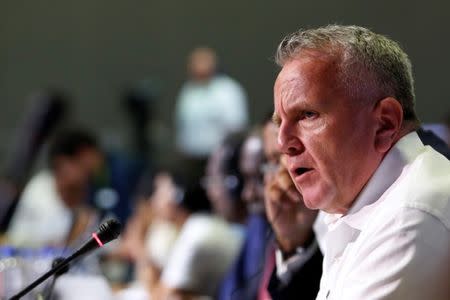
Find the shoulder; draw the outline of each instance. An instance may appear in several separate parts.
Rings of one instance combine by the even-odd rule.
[[[409,165],[405,171],[406,175],[401,178],[392,191],[390,196],[399,200],[398,207],[400,213],[407,211],[406,209],[418,210],[432,216],[444,224],[444,226],[450,231],[450,162],[443,156],[427,145],[424,151]]]
[[[235,248],[241,242],[241,238],[231,226],[223,220],[215,216],[204,214],[195,214],[189,218],[187,222],[184,224],[180,235],[178,244],[186,245],[190,245],[193,247],[209,247],[220,248],[224,245],[228,247]]]
[[[218,75],[210,82],[213,87],[226,89],[231,90],[237,90],[243,93],[243,89],[241,85],[238,81],[227,75],[223,74],[219,75]]]
[[[26,185],[19,203],[21,205],[30,205],[37,208],[42,206],[46,203],[50,203],[49,206],[56,202],[59,203],[59,197],[56,191],[55,180],[51,172],[47,170],[42,170],[31,178],[31,179]]]

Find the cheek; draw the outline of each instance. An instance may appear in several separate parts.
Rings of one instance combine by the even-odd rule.
[[[308,129],[309,134],[313,136],[319,136],[325,134],[330,122],[326,119],[324,118],[320,118],[312,125]]]
[[[305,147],[310,154],[314,163],[318,169],[321,177],[331,185],[338,185],[341,180],[345,178],[348,169],[352,169],[354,164],[360,159],[359,155],[355,155],[361,149],[361,136],[359,133],[355,135],[355,131],[360,131],[348,122],[344,124],[336,121],[329,121],[323,121],[321,125],[316,127],[316,129],[312,131],[310,136],[306,138],[307,143]]]

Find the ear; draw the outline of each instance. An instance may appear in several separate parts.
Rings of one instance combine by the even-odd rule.
[[[375,105],[374,110],[375,117],[377,124],[377,129],[375,135],[375,149],[380,153],[386,153],[397,140],[402,125],[403,119],[403,110],[401,105],[399,101],[392,97],[388,97],[381,100]]]

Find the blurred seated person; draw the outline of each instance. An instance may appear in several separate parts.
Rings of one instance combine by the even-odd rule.
[[[277,140],[278,128],[271,120],[265,124],[263,131],[264,141],[264,150],[267,161],[264,169],[266,212],[275,234],[278,247],[276,254],[276,267],[272,274],[268,288],[272,299],[315,299],[319,289],[319,285],[322,272],[322,265],[323,257],[314,234],[313,225],[319,211],[307,209],[301,196],[295,187],[285,165],[285,157],[281,156]]]
[[[144,299],[145,295],[154,299],[164,299],[169,293],[173,295],[181,292],[170,289],[160,281],[162,272],[171,259],[174,246],[180,244],[177,239],[181,230],[192,232],[187,224],[194,223],[203,215],[208,229],[210,224],[216,227],[213,217],[209,219],[210,204],[203,189],[199,186],[188,186],[181,178],[166,171],[158,172],[153,181],[153,192],[148,202],[139,206],[129,223],[121,243],[122,253],[136,261],[136,279],[129,287],[119,292],[116,299]],[[177,255],[178,260],[185,264],[189,263],[190,257],[185,257],[184,249],[191,250],[190,254],[203,249],[208,246],[208,234],[214,230],[207,229],[204,234],[195,239],[193,244],[186,245],[182,242],[180,247],[187,246]],[[194,272],[185,267],[184,272]]]
[[[202,184],[206,189],[207,195],[211,203],[214,213],[222,218],[243,234],[245,221],[247,220],[247,206],[242,197],[242,193],[244,185],[243,175],[240,169],[240,155],[245,137],[244,132],[235,132],[227,135],[221,143],[215,149],[210,156],[205,171],[205,175],[202,179]]]
[[[239,164],[240,169],[243,175],[243,183],[242,198],[246,203],[249,214],[246,224],[245,237],[244,243],[241,249],[238,257],[233,266],[227,274],[221,286],[218,299],[228,300],[233,299],[258,299],[258,294],[263,287],[263,277],[266,261],[271,254],[273,240],[270,226],[265,215],[264,198],[264,188],[262,166],[264,159],[263,144],[260,130],[255,130],[246,137],[240,153]]]
[[[217,73],[218,61],[216,53],[212,49],[205,47],[200,47],[193,50],[189,56],[187,69],[189,78],[182,87],[177,99],[175,115],[176,127],[176,142],[178,150],[191,164],[193,172],[199,174],[191,174],[195,176],[203,174],[204,164],[210,154],[220,143],[228,133],[245,128],[248,120],[247,98],[244,90],[238,82],[227,75]]]
[[[87,206],[89,182],[93,168],[101,162],[92,153],[99,152],[95,139],[89,134],[81,131],[76,131],[68,133],[63,132],[51,141],[48,158],[49,168],[38,172],[30,181],[25,188],[9,227],[7,234],[9,241],[16,246],[26,246],[39,247],[47,245],[63,246],[68,244],[82,233],[93,219],[94,214]]]
[[[174,245],[179,233],[180,229],[191,212],[197,210],[193,207],[189,208],[186,201],[178,201],[181,195],[177,192],[179,184],[175,183],[172,175],[166,172],[160,172],[155,177],[153,181],[154,190],[147,202],[143,202],[137,207],[134,215],[130,219],[125,233],[121,242],[121,249],[124,254],[135,262],[135,279],[127,288],[122,290],[117,293],[115,299],[137,300],[142,299],[159,299],[161,294],[159,281],[161,273],[168,261]],[[204,203],[196,202],[197,208],[201,210],[210,208],[206,202],[207,207],[201,208]]]
[[[183,226],[167,265],[164,269],[162,275],[162,283],[165,288],[165,293],[163,299],[197,299],[204,297],[211,299],[217,295],[219,285],[237,257],[244,235],[243,225],[247,216],[245,204],[241,199],[243,183],[239,167],[239,158],[244,136],[240,134],[233,134],[224,139],[221,145],[214,150],[208,162],[206,169],[206,176],[202,183],[206,188],[207,196],[200,186],[194,186],[193,192],[185,193],[192,196],[192,200],[198,201],[209,196],[214,214],[191,214]]]

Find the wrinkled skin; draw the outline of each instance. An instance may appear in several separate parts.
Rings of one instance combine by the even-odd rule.
[[[264,128],[264,149],[268,164],[272,166],[270,170],[266,171],[264,178],[265,184],[265,198],[266,212],[269,220],[274,230],[280,248],[285,252],[292,252],[298,247],[303,246],[306,241],[311,237],[313,224],[317,215],[317,210],[310,210],[304,204],[302,197],[296,188],[286,168],[286,157],[282,157],[277,142],[278,129],[276,125],[272,123],[267,123]]]

